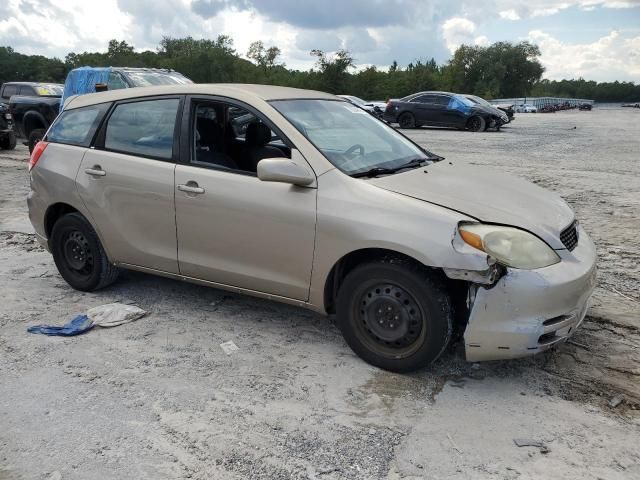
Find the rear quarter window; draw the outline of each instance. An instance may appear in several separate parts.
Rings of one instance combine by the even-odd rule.
[[[161,159],[171,159],[173,151],[173,142],[176,118],[180,103],[180,99],[174,98],[139,101],[117,105],[107,122],[104,147],[108,150],[151,157]]]
[[[17,94],[18,90],[18,86],[14,85],[5,85],[2,92],[2,98],[4,99],[8,99],[12,96]]]
[[[53,143],[60,143],[88,147],[97,129],[101,119],[108,107],[108,104],[103,104],[63,111],[57,118],[47,133],[46,140]]]

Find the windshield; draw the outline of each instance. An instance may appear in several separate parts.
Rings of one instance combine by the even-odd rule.
[[[137,87],[141,87],[159,85],[189,84],[194,83],[189,79],[178,72],[148,71],[125,71],[121,72]]]
[[[490,103],[482,98],[475,96],[469,96],[466,98],[468,98],[472,101],[478,104],[486,106],[492,106]]]
[[[465,96],[457,94],[453,96],[453,98],[458,100],[465,105],[469,107],[473,107],[475,103]]]
[[[279,100],[270,102],[278,111],[321,151],[332,164],[349,175],[365,172],[374,168],[395,169],[415,159],[429,160],[427,154],[417,146],[390,127],[365,111],[346,102],[329,100]]]
[[[39,96],[61,96],[63,91],[63,86],[58,84],[40,84],[35,87],[36,91]]]

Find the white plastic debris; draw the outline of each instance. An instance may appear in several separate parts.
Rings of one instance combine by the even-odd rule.
[[[134,321],[146,315],[146,311],[136,306],[117,303],[112,303],[95,307],[88,310],[86,314],[93,323],[94,325],[102,327],[113,327]]]
[[[239,347],[232,341],[228,341],[220,344],[220,346],[227,355],[230,355],[235,351],[239,350]]]

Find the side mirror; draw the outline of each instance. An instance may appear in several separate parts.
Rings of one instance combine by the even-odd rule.
[[[257,170],[258,178],[263,181],[287,183],[300,186],[307,186],[314,182],[314,177],[307,170],[291,160],[286,158],[269,158],[258,161]]]

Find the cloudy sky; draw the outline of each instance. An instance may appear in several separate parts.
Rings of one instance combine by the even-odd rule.
[[[629,80],[640,83],[640,0],[244,0],[0,0],[0,45],[13,47],[17,52],[63,57],[69,52],[105,51],[109,39],[125,40],[140,50],[156,48],[162,36],[212,38],[222,33],[230,35],[238,52],[244,54],[252,41],[261,40],[268,46],[278,45],[284,54],[282,60],[290,67],[308,69],[313,63],[308,51],[315,47],[330,52],[344,47],[351,51],[358,64],[371,64],[383,67],[395,60],[401,65],[420,59],[434,58],[439,62],[445,62],[461,43],[486,45],[501,40],[517,41],[528,40],[540,45],[546,78],[554,79],[583,77],[600,81]]]

